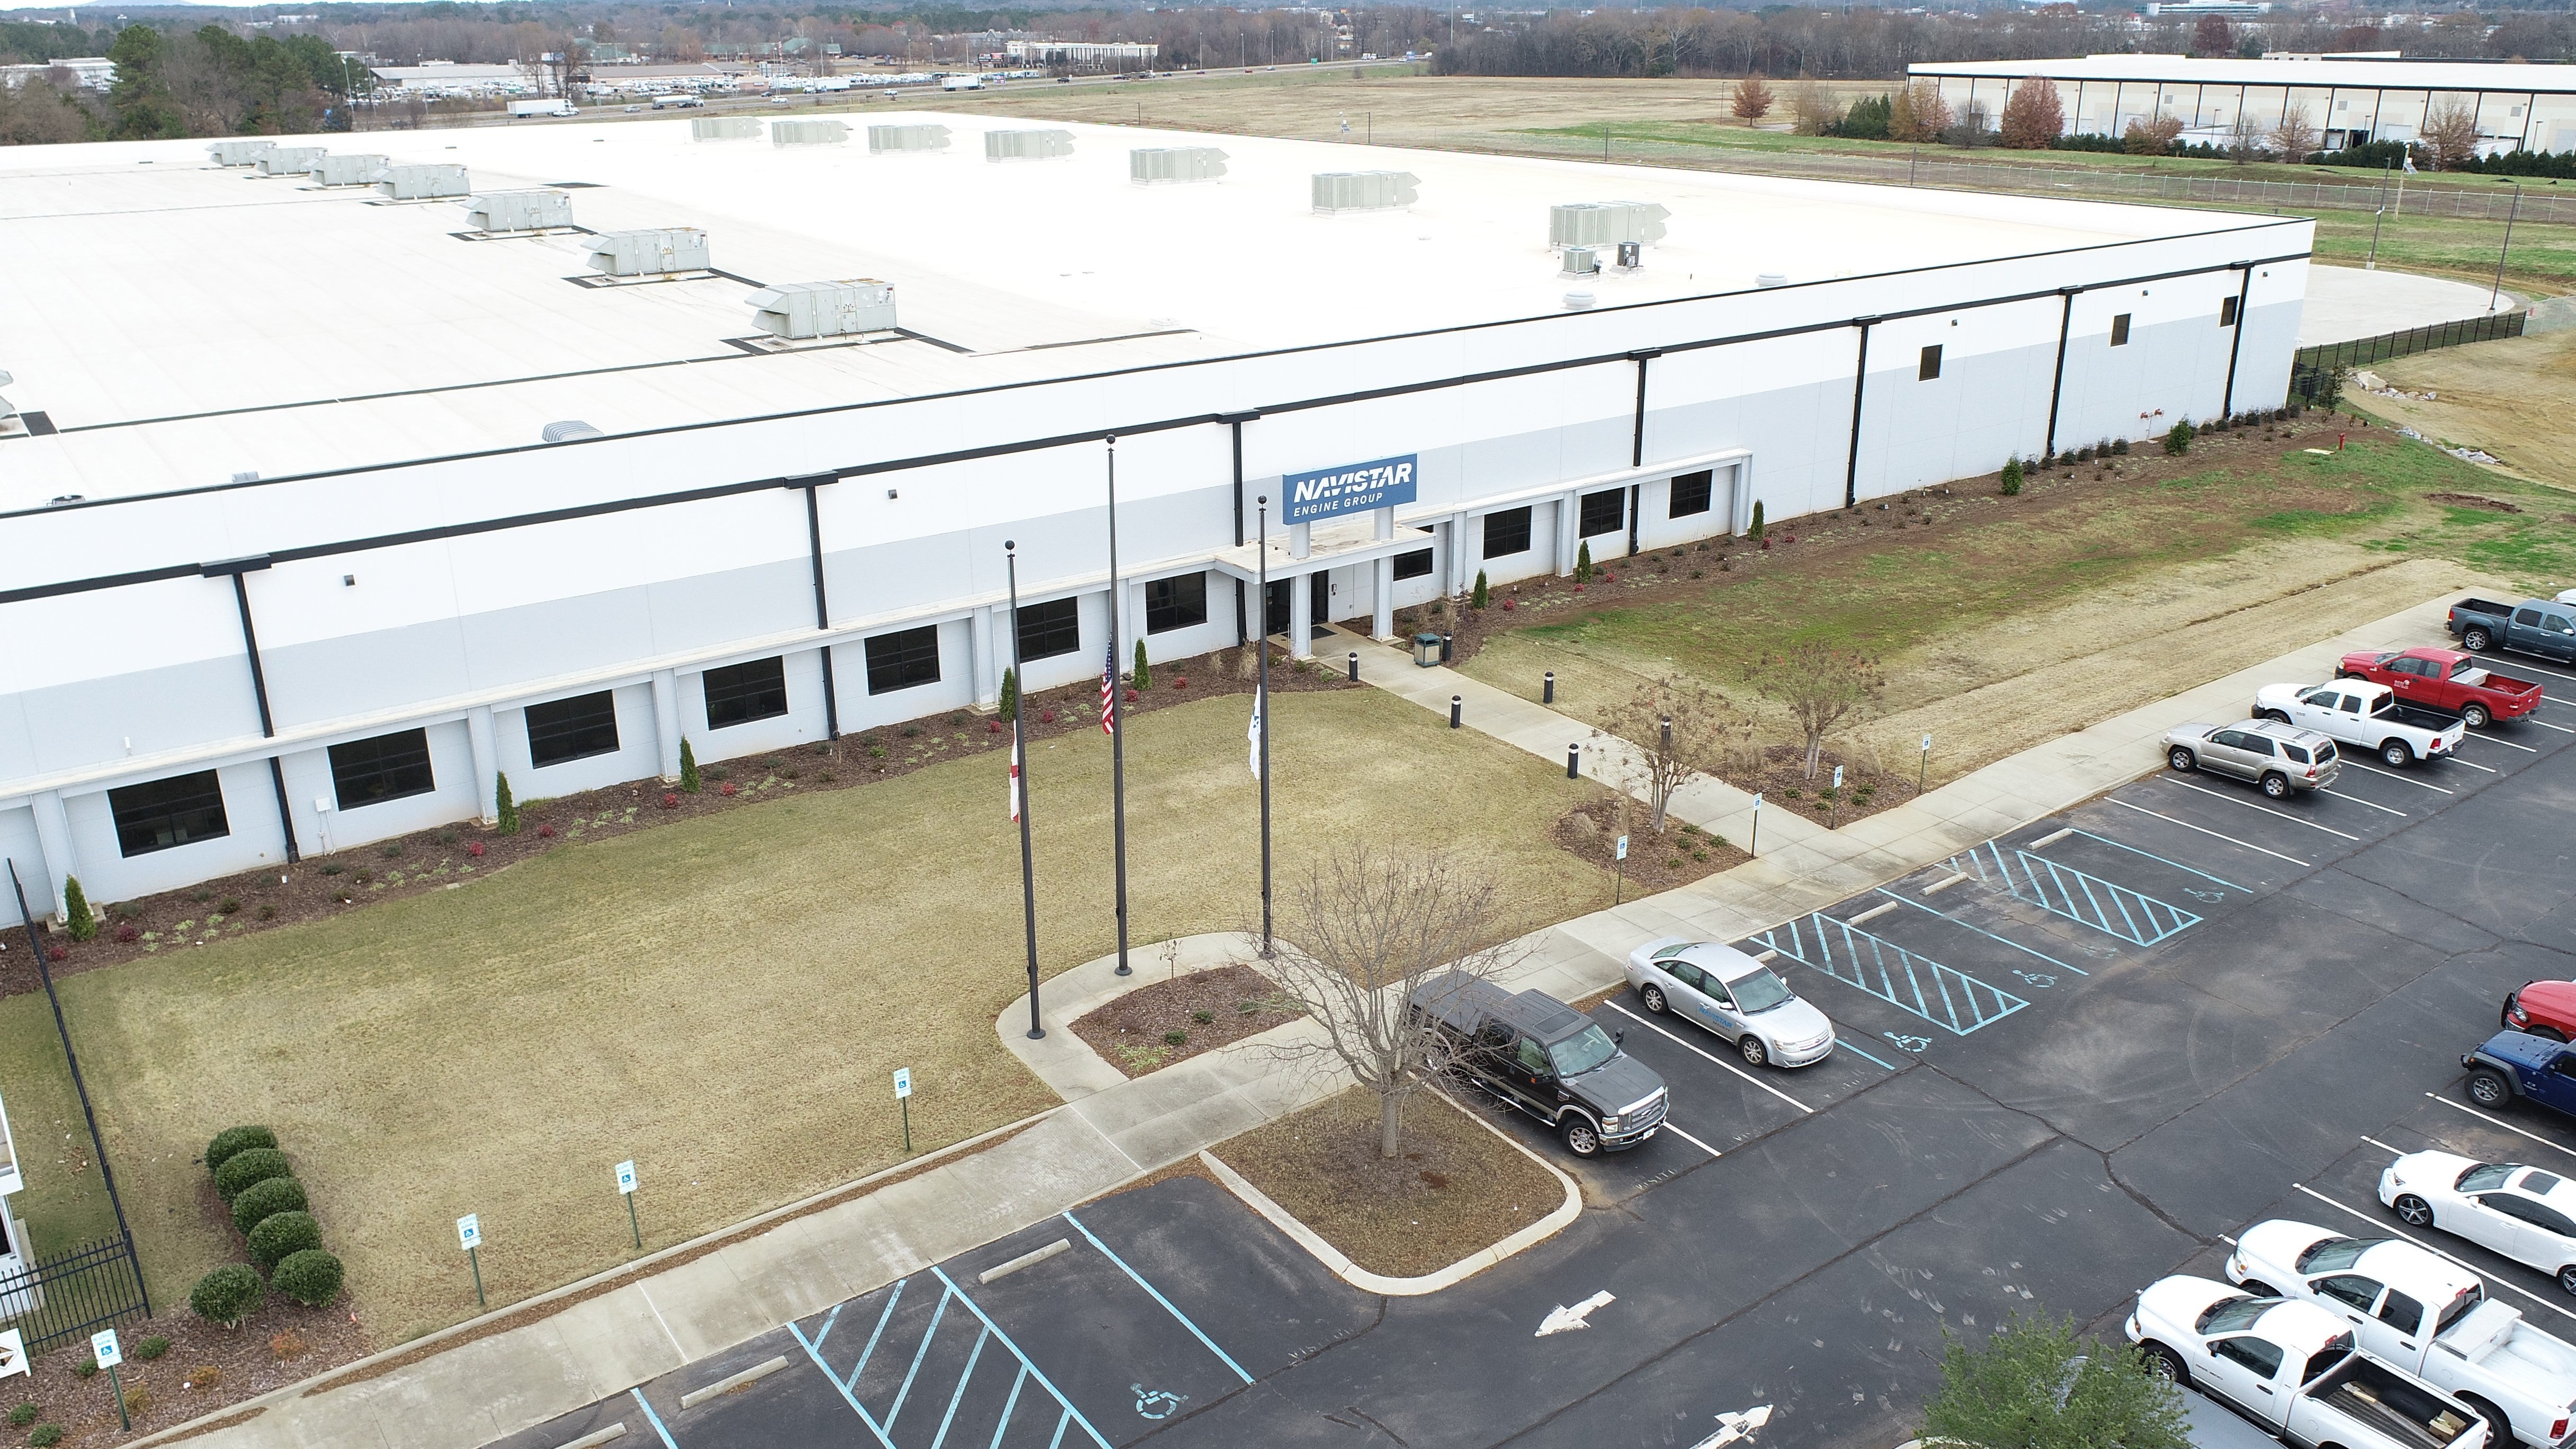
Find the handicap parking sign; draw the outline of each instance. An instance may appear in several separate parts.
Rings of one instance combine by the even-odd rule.
[[[122,1362],[121,1349],[116,1331],[111,1328],[94,1334],[92,1340],[94,1358],[102,1369],[118,1367]]]
[[[478,1248],[480,1243],[479,1214],[468,1214],[459,1218],[456,1223],[461,1249],[469,1251]]]

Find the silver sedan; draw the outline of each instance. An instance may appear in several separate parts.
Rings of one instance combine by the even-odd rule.
[[[1748,1065],[1804,1066],[1826,1058],[1835,1046],[1834,1028],[1823,1012],[1799,997],[1764,964],[1729,945],[1673,937],[1651,941],[1632,952],[1625,966],[1626,979],[1650,1013],[1679,1015],[1730,1040]]]

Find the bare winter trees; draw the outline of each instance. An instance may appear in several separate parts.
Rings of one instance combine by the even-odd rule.
[[[1936,82],[1921,79],[1895,92],[1889,127],[1889,139],[1910,142],[1936,142],[1950,126],[1953,118]]]
[[[2304,107],[2295,105],[2288,108],[2270,135],[2272,148],[2280,159],[2290,162],[2301,162],[2320,148],[2321,140],[2318,128],[2310,119]]]
[[[1764,655],[1752,670],[1754,685],[1766,696],[1786,707],[1804,736],[1803,773],[1811,780],[1817,772],[1824,736],[1875,699],[1885,683],[1874,658],[1821,643],[1807,643]]]
[[[1758,72],[1741,79],[1734,88],[1731,99],[1731,111],[1734,116],[1748,122],[1758,120],[1768,114],[1774,103],[1774,94],[1765,79]]]
[[[2036,77],[2024,81],[2012,91],[2003,110],[2000,123],[2001,145],[2013,149],[2046,149],[2063,133],[2065,122],[2063,104],[2056,82],[2048,78]]]
[[[1666,677],[1641,684],[1627,700],[1607,709],[1593,739],[1607,761],[1604,772],[1613,775],[1629,794],[1643,797],[1650,810],[1649,827],[1658,834],[1665,832],[1671,799],[1694,775],[1717,775],[1731,754],[1750,741],[1751,722],[1722,696],[1702,683]]]
[[[2123,151],[2135,155],[2161,155],[2167,152],[2185,127],[2179,118],[2162,115],[2132,119],[2123,134]]]
[[[2476,156],[2479,137],[2476,113],[2469,104],[2453,99],[2435,106],[2428,112],[2419,144],[2429,153],[2439,169],[2453,170]]]

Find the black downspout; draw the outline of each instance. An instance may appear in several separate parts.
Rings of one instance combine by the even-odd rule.
[[[2059,288],[2063,300],[2060,337],[2058,342],[2043,457],[2055,457],[2054,439],[2059,418],[2064,370],[2070,335],[2072,303],[2082,288],[2070,286]]]
[[[2248,261],[2231,264],[2240,274],[2240,290],[2237,298],[2231,339],[2229,365],[2222,403],[2222,420],[2233,416],[2233,389],[2242,337],[2246,322],[2246,308],[2249,295],[2252,263]]]
[[[1857,459],[1861,433],[1870,329],[1881,319],[1869,317],[1853,319],[1852,325],[1860,329],[1855,376],[1851,429],[1847,461],[1845,507],[1856,507]]]
[[[1244,481],[1243,458],[1243,429],[1245,424],[1260,415],[1256,412],[1221,415],[1217,420],[1231,429],[1233,542],[1239,549],[1246,541],[1242,522]],[[1235,581],[1235,607],[1239,647],[1248,644],[1252,637],[1248,631],[1247,583],[1238,577]]]
[[[256,556],[201,565],[201,576],[231,575],[263,737],[273,739],[276,735],[245,579],[246,573],[271,567],[267,555]],[[300,862],[300,848],[292,822],[280,759],[273,753],[269,757],[273,788],[283,834],[287,862]]]
[[[830,629],[819,518],[818,488],[824,483],[838,481],[837,475],[826,474],[798,480],[793,486],[803,489],[809,530],[809,547],[817,631]],[[828,739],[837,741],[841,734],[838,724],[833,646],[827,641],[821,648],[823,689]]]
[[[1637,367],[1634,412],[1632,428],[1632,446],[1631,467],[1642,467],[1643,445],[1643,432],[1646,414],[1648,361],[1662,354],[1655,351],[1639,351],[1628,354]]]

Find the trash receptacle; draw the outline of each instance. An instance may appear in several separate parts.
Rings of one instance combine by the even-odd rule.
[[[1413,642],[1414,662],[1420,667],[1433,667],[1441,663],[1442,639],[1438,633],[1428,631],[1415,634]]]

